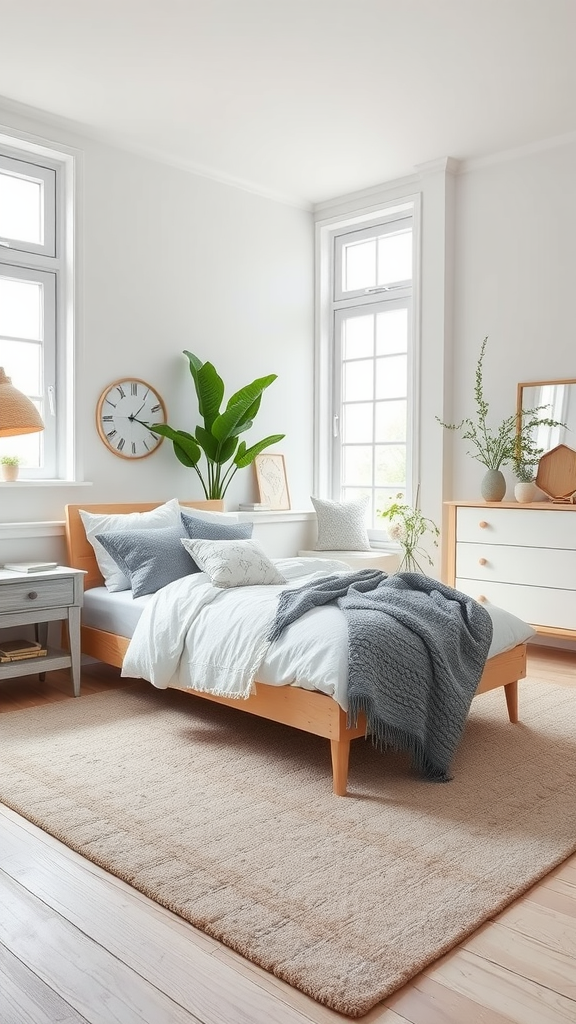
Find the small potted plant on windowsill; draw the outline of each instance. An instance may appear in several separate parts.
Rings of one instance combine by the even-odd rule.
[[[22,461],[18,456],[10,455],[5,455],[0,457],[0,464],[4,481],[13,481],[17,480],[19,472],[19,467]]]

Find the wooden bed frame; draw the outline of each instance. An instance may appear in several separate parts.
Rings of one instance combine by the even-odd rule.
[[[352,739],[365,736],[366,724],[363,714],[354,728],[348,728],[346,714],[331,696],[291,686],[275,686],[257,683],[255,693],[241,701],[197,691],[185,690],[195,696],[240,709],[264,718],[294,727],[330,740],[334,795],[346,796],[350,745]],[[79,509],[98,514],[120,514],[149,511],[162,503],[151,503],[67,505],[65,509],[68,566],[85,570],[85,589],[102,586],[104,581],[98,568],[93,548],[87,540]],[[475,695],[503,686],[510,722],[518,722],[518,681],[526,676],[526,644],[521,644],[487,662]],[[114,667],[121,667],[129,642],[127,637],[83,625],[81,629],[81,652]],[[193,502],[181,501],[182,506],[207,510],[219,510],[222,503],[214,501]]]

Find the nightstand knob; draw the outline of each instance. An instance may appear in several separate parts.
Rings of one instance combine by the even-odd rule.
[[[28,598],[31,600],[35,600],[38,596],[37,592],[36,591],[32,591],[28,593]]]
[[[479,527],[483,529],[487,527],[488,525],[488,523],[487,522],[482,520],[482,521],[479,522]]]
[[[487,559],[483,557],[482,556],[479,560],[479,565],[483,566],[487,564]]]
[[[485,603],[487,599],[485,595],[479,595],[478,599],[476,600],[481,603]]]

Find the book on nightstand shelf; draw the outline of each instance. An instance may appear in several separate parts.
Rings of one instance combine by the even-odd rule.
[[[0,641],[0,663],[10,662],[20,660],[37,657],[41,657],[47,655],[47,649],[42,647],[38,642],[21,639]]]
[[[18,563],[5,563],[4,567],[6,570],[25,573],[30,573],[50,570],[57,567],[57,562],[20,562]]]

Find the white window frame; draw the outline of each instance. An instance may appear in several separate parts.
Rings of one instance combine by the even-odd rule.
[[[75,434],[76,322],[78,314],[76,291],[75,245],[78,228],[76,214],[76,184],[80,171],[80,153],[70,148],[52,149],[27,133],[9,129],[0,129],[0,165],[14,173],[44,182],[44,236],[42,245],[1,238],[6,244],[0,245],[0,269],[10,276],[12,267],[17,268],[21,276],[53,283],[44,291],[48,314],[55,304],[55,329],[45,334],[45,349],[42,414],[46,426],[42,434],[44,465],[39,469],[21,466],[19,476],[20,482],[70,482],[80,478]]]
[[[340,448],[335,438],[340,369],[336,362],[336,316],[338,309],[377,303],[386,295],[391,300],[411,295],[409,315],[408,400],[406,500],[415,503],[418,497],[420,469],[419,445],[420,363],[420,261],[421,239],[421,197],[419,193],[393,200],[378,207],[316,222],[316,270],[315,395],[314,426],[315,436],[314,493],[322,497],[340,501],[339,459]],[[391,225],[411,216],[413,239],[413,276],[410,289],[406,287],[409,282],[395,282],[391,288],[377,288],[359,292],[341,293],[341,265],[338,253],[346,236],[381,225]],[[368,530],[371,542],[386,543],[387,535],[384,528]]]

